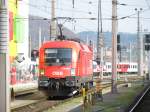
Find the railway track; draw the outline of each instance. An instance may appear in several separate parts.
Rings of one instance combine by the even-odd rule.
[[[21,96],[20,95],[18,99],[18,96],[14,102],[19,104],[18,105],[11,103],[11,112],[42,112],[42,111],[54,106],[58,104],[62,103],[66,101],[71,100],[71,98],[69,98],[64,100],[59,98],[59,100],[57,99],[49,100],[48,101],[46,97],[42,96],[37,97],[39,96],[38,95],[34,96],[36,94],[31,94],[27,95],[23,96],[25,95]]]
[[[150,85],[148,85],[144,91],[143,91],[141,95],[140,94],[138,98],[137,96],[137,99],[133,105],[131,106],[129,110],[126,111],[129,112],[150,112]]]
[[[25,95],[23,95],[16,97],[15,101],[11,102],[11,112],[37,112],[42,111],[57,105],[61,103],[63,103],[73,99],[74,98],[81,97],[81,95],[78,95],[74,97],[62,98],[58,98],[47,100],[47,98],[43,96],[45,95],[43,94],[42,94],[38,92],[37,93]],[[103,89],[109,87],[110,87],[110,83],[104,83],[103,85],[102,83],[102,87]],[[12,104],[15,102],[17,103],[18,101],[18,105]]]
[[[43,96],[45,95],[41,95],[38,93],[34,93],[36,94],[31,94],[23,96],[20,96],[15,99],[18,101],[19,105],[14,106],[13,104],[11,107],[11,112],[41,112],[48,109],[49,108],[51,108],[59,104],[66,102],[75,98],[81,97],[81,95],[78,95],[74,97],[66,98],[58,98],[47,100],[48,99]],[[108,87],[109,89],[111,85],[110,81],[109,83],[103,83],[102,85],[102,89],[107,91]],[[122,83],[118,85],[124,84]]]

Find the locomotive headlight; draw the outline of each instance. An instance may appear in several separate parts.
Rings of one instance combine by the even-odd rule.
[[[75,68],[71,68],[71,76],[75,76]]]
[[[44,75],[44,69],[41,69],[40,72],[41,75]]]

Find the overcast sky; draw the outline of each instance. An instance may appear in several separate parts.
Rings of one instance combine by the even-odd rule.
[[[63,17],[83,18],[97,18],[97,8],[98,0],[74,0],[75,2],[74,7],[73,9],[72,0],[56,0],[56,16]],[[139,8],[138,9],[142,8],[143,10],[140,15],[140,25],[142,30],[147,29],[150,31],[150,0],[121,0],[117,2],[121,4],[127,4],[126,6],[118,5],[118,18],[125,17],[133,14],[136,13],[135,8]],[[63,25],[67,27],[70,29],[75,32],[86,31],[97,31],[97,22],[96,20],[78,19],[77,20],[64,22],[64,19],[63,21],[59,21],[59,23],[63,23],[65,24]],[[51,3],[50,5],[51,0],[30,0],[31,2],[29,3],[30,7],[30,13],[36,15],[40,16],[47,17],[49,18],[51,13],[50,14],[51,8]],[[137,29],[137,15],[134,15],[130,18],[122,19],[118,21],[118,31],[121,32],[125,32],[136,33]],[[111,8],[112,10],[111,0],[102,0],[102,12],[103,18],[111,18],[112,13]],[[103,22],[103,31],[111,31],[111,20],[108,20],[104,19]]]

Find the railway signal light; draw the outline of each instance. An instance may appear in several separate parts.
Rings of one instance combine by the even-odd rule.
[[[150,34],[145,34],[145,50],[148,51],[150,50]]]
[[[120,41],[120,34],[118,34],[117,37],[117,51],[120,51],[121,50]]]
[[[145,34],[145,43],[150,43],[150,34]]]

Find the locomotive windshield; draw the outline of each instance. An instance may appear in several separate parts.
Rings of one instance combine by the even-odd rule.
[[[69,65],[71,63],[72,57],[72,50],[69,48],[49,48],[45,49],[45,63],[47,66],[62,65]]]

